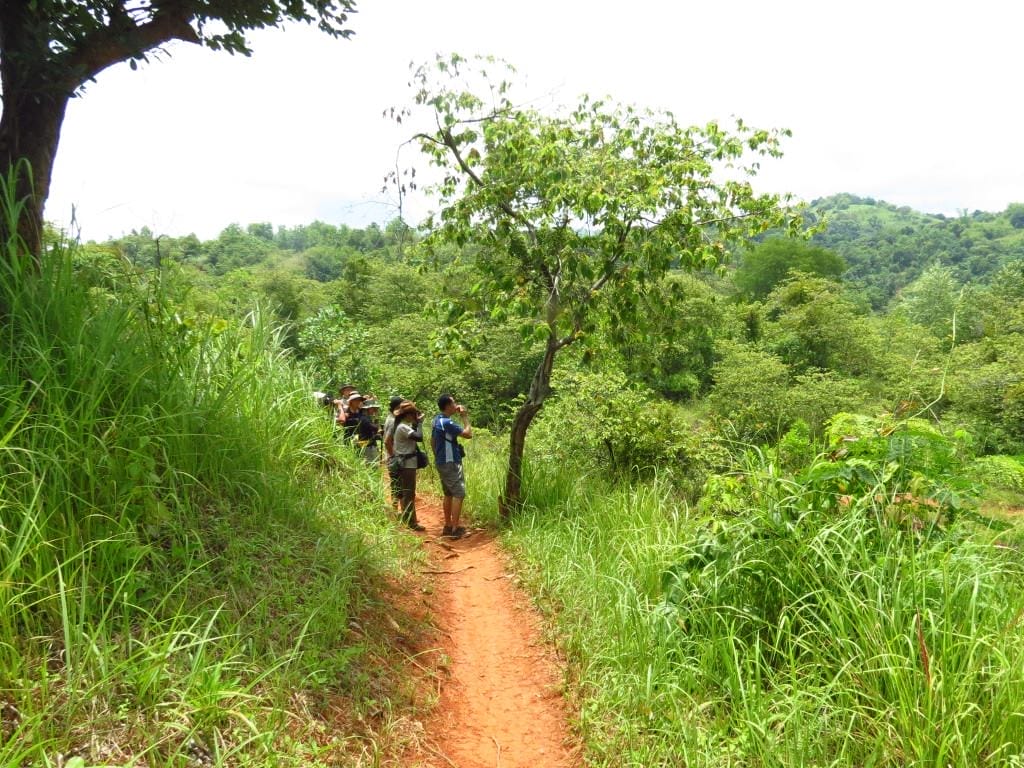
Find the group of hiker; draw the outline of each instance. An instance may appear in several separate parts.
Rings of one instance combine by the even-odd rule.
[[[353,385],[347,384],[339,388],[337,397],[324,393],[315,393],[321,403],[332,408],[332,415],[344,438],[354,445],[368,464],[375,465],[385,456],[390,482],[391,500],[403,522],[414,531],[426,531],[416,516],[415,500],[417,472],[430,464],[427,454],[420,446],[424,441],[424,414],[413,401],[397,396],[390,398],[387,416],[383,424],[379,423],[380,403],[373,395],[361,395]],[[460,523],[463,500],[466,494],[463,460],[465,452],[458,439],[471,439],[472,433],[468,411],[449,394],[444,392],[437,400],[438,413],[432,419],[430,433],[430,448],[443,492],[444,521],[441,536],[447,538],[462,538],[467,530]]]

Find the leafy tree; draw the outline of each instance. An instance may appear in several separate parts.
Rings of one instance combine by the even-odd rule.
[[[422,314],[427,304],[432,290],[429,277],[408,264],[386,262],[382,258],[382,252],[378,251],[374,256],[358,254],[347,261],[341,275],[341,279],[332,284],[335,302],[351,316],[361,322],[372,324],[382,324],[394,317],[412,314]],[[419,340],[424,343],[428,342],[429,334]]]
[[[1008,301],[1024,301],[1024,258],[1006,263],[995,275],[992,282],[993,291],[1002,298]]]
[[[475,343],[473,351],[458,355],[458,365],[443,364],[429,340],[437,322],[433,315],[416,306],[416,312],[393,316],[386,324],[369,328],[369,335],[363,349],[368,359],[376,361],[378,377],[374,383],[389,394],[398,394],[418,401],[424,411],[433,408],[439,392],[452,392],[473,412],[474,426],[497,427],[508,426],[510,405],[527,388],[542,351],[533,339],[522,339],[514,325],[484,320],[476,324],[473,332]]]
[[[25,201],[25,213],[17,229],[25,250],[36,255],[41,249],[42,215],[68,101],[108,66],[127,60],[134,69],[153,49],[177,39],[232,53],[251,54],[245,34],[252,30],[277,26],[288,20],[315,22],[322,31],[334,37],[348,37],[352,32],[345,26],[355,0],[6,0],[0,4],[0,84],[4,96],[0,120],[0,175],[7,176],[25,159],[32,171],[18,174],[16,198]],[[0,221],[0,239],[5,243],[11,234]]]
[[[310,247],[305,226],[299,226],[292,228],[285,226],[280,226],[275,235],[275,242],[279,248],[294,251],[303,251]]]
[[[378,224],[374,222],[367,226],[363,232],[363,236],[361,249],[365,251],[382,249],[385,245],[385,236]]]
[[[197,259],[200,249],[200,243],[194,234],[179,238],[175,238],[164,235],[155,235],[147,226],[111,242],[119,248],[124,257],[134,265],[144,268],[160,268],[171,261],[178,262]]]
[[[836,280],[846,271],[846,265],[842,258],[826,248],[798,239],[777,237],[768,239],[756,245],[743,256],[742,261],[735,273],[734,280],[737,286],[748,298],[759,299],[766,296],[794,271]]]
[[[250,223],[246,229],[247,233],[252,236],[270,242],[274,242],[274,236],[273,225],[268,222],[261,222],[257,223]]]
[[[921,276],[902,291],[896,308],[912,322],[924,327],[938,338],[958,343],[978,337],[981,331],[981,321],[974,300],[974,295],[970,288],[957,285],[950,268],[932,264]]]
[[[833,371],[813,371],[795,376],[786,398],[786,417],[794,424],[803,424],[807,428],[809,436],[816,438],[821,435],[828,421],[837,413],[862,409],[869,398],[857,380],[840,376]]]
[[[528,428],[550,394],[552,369],[559,351],[588,337],[604,311],[619,334],[639,333],[645,323],[639,300],[677,264],[688,268],[714,266],[724,260],[729,245],[777,225],[796,230],[799,218],[783,209],[777,196],[756,194],[747,179],[756,173],[757,163],[746,161],[746,154],[779,156],[780,132],[750,129],[740,120],[731,132],[714,123],[684,128],[670,115],[614,106],[584,97],[574,109],[550,116],[513,103],[507,79],[492,80],[486,69],[497,67],[506,78],[512,69],[492,60],[471,62],[455,55],[414,71],[415,104],[430,111],[436,127],[415,137],[421,150],[444,174],[437,188],[442,207],[428,241],[466,244],[480,277],[465,301],[452,303],[452,323],[463,313],[477,311],[518,318],[524,333],[544,343],[545,352],[511,427],[509,461],[500,507],[504,516],[520,505],[522,460]]]
[[[644,296],[647,320],[658,328],[657,333],[648,334],[641,344],[629,344],[622,351],[622,366],[631,378],[672,399],[689,399],[695,397],[710,384],[714,353],[715,337],[729,334],[737,323],[726,311],[732,305],[707,282],[689,274],[674,273],[661,286],[655,287]]]
[[[308,281],[279,269],[272,269],[262,274],[259,286],[261,294],[267,297],[275,317],[281,325],[283,345],[290,349],[297,349],[299,345],[297,324],[303,313],[308,296],[307,291]]]
[[[345,255],[340,249],[327,246],[319,245],[308,249],[303,254],[306,260],[306,275],[310,278],[322,282],[328,282],[336,280],[341,277],[344,265]]]
[[[244,230],[237,224],[231,224],[220,233],[217,239],[204,244],[206,266],[215,274],[224,274],[234,269],[259,264],[274,250],[273,244]]]
[[[553,375],[553,395],[536,421],[531,436],[530,463],[570,467],[578,473],[599,473],[605,476],[648,476],[655,471],[659,477],[671,476],[681,488],[693,493],[701,487],[712,466],[724,466],[728,463],[726,451],[710,431],[683,408],[656,397],[615,368],[604,368],[598,371],[577,371],[561,368]],[[575,437],[572,441],[565,440],[568,433]]]
[[[416,241],[416,232],[403,221],[398,218],[390,220],[386,226],[384,232],[388,246],[392,246],[400,256],[405,247],[412,244]]]
[[[792,384],[790,373],[786,365],[777,357],[749,346],[723,341],[719,354],[720,359],[713,368],[714,386],[707,400],[712,412],[729,423],[737,439],[753,442],[774,441],[789,427],[788,403],[788,391]]]
[[[123,236],[118,242],[122,255],[134,266],[144,265],[154,266],[156,262],[156,242],[153,234],[149,227],[143,226],[139,231],[133,230],[130,235]]]
[[[922,333],[920,327],[909,323],[905,317],[890,314],[882,317],[871,317],[870,322],[874,329],[869,340],[878,345],[873,355],[876,369],[871,375],[877,396],[885,400],[893,412],[929,412],[936,414],[945,404],[946,377],[944,370],[949,363],[949,347],[931,334]]]
[[[834,370],[851,374],[863,374],[874,368],[877,346],[872,344],[874,333],[869,323],[859,315],[854,304],[844,296],[839,285],[829,280],[800,273],[791,273],[791,277],[772,291],[766,302],[767,315],[770,321],[764,331],[764,342],[795,371],[801,372],[810,369]]]
[[[377,364],[366,351],[368,333],[366,328],[351,322],[340,308],[332,305],[320,309],[315,315],[302,322],[298,335],[299,348],[318,381],[329,382],[339,382],[343,379],[348,381],[367,382],[377,380]]]
[[[971,344],[965,344],[954,350],[948,385],[950,411],[949,418],[956,423],[965,424],[978,440],[980,451],[1018,453],[1024,450],[1024,331],[1006,333]]]

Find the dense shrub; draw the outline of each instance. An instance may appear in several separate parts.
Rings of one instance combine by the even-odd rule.
[[[971,463],[969,467],[969,473],[980,483],[996,489],[1010,491],[1020,494],[1024,494],[1024,462],[1019,458],[998,455],[980,457]]]
[[[777,356],[735,343],[722,345],[721,357],[712,370],[714,385],[707,401],[712,412],[727,422],[738,439],[747,442],[758,442],[775,439],[787,429],[789,419],[787,395],[791,382],[789,370]]]
[[[690,491],[698,490],[709,470],[722,464],[727,454],[720,441],[707,425],[697,420],[692,410],[658,399],[649,392],[632,385],[621,372],[589,373],[571,371],[555,373],[555,397],[548,401],[531,429],[528,447],[531,462],[541,463],[550,462],[588,472],[596,470],[619,477],[667,475]]]

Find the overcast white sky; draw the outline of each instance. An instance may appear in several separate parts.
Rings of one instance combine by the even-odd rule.
[[[756,127],[787,127],[793,131],[781,160],[766,162],[759,186],[764,191],[790,192],[805,200],[845,191],[928,212],[954,214],[960,209],[1003,210],[1009,202],[1024,202],[1024,106],[1019,85],[1024,74],[1024,4],[1002,0],[861,0],[855,3],[824,0],[632,0],[626,3],[603,0],[447,0],[360,0],[351,41],[333,40],[305,26],[264,32],[253,37],[255,54],[245,59],[178,43],[135,73],[122,64],[103,73],[68,110],[46,218],[65,226],[73,208],[85,239],[102,239],[148,225],[156,234],[214,236],[231,222],[293,225],[319,220],[360,226],[395,215],[380,187],[407,132],[381,118],[383,109],[409,103],[408,66],[442,52],[495,54],[515,64],[533,93],[551,93],[562,104],[585,92],[645,107],[670,109],[687,124],[739,116]],[[413,203],[413,214],[428,209],[424,201]]]

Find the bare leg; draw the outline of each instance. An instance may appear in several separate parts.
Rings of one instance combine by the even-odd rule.
[[[452,522],[452,514],[453,498],[449,496],[444,496],[443,501],[444,527],[452,530],[454,526]]]
[[[450,502],[450,524],[453,530],[458,527],[460,518],[463,499],[459,498],[451,497]],[[449,515],[446,513],[446,522],[449,518]],[[449,501],[449,498],[446,497],[446,501]]]

